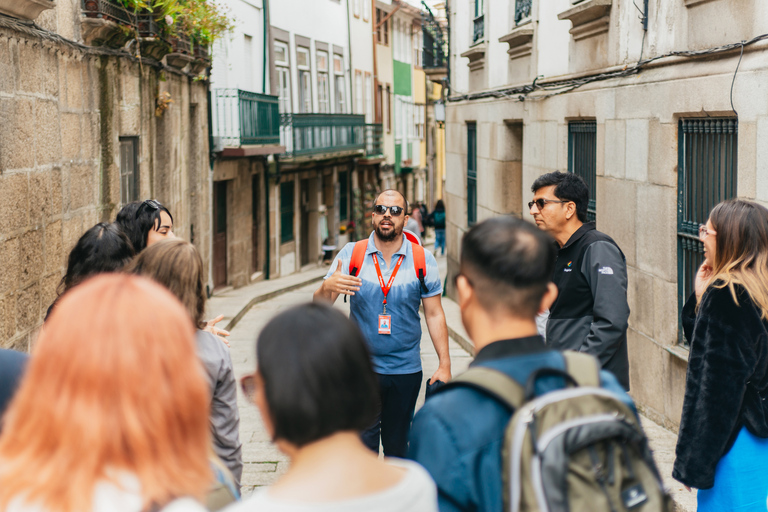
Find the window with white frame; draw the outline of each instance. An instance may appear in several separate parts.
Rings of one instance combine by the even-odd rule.
[[[355,0],[353,2],[353,15],[356,17],[360,17],[361,5],[360,7],[361,0]],[[364,2],[367,0],[362,0]]]
[[[372,77],[371,73],[365,73],[365,83],[364,85],[366,122],[372,122],[373,118],[373,90]]]
[[[299,109],[300,113],[312,113],[312,98],[311,77],[310,58],[309,49],[304,47],[297,47],[297,63],[299,87]]]
[[[364,114],[363,93],[363,79],[361,71],[357,70],[355,72],[355,114]]]
[[[329,68],[327,51],[317,50],[316,53],[318,90],[318,111],[321,113],[330,113],[330,97],[329,88],[330,86],[328,72]]]
[[[282,113],[291,113],[291,108],[290,70],[289,63],[289,54],[288,45],[283,42],[275,41],[274,46],[274,58],[278,80],[279,111]]]
[[[423,43],[423,39],[421,27],[414,25],[412,34],[413,44],[413,62],[414,66],[418,67],[422,67]]]
[[[369,21],[370,17],[371,8],[371,4],[370,0],[362,0],[363,4],[362,10],[363,12],[363,19],[365,22]]]
[[[339,54],[334,54],[333,57],[334,82],[335,98],[335,113],[346,113],[346,83],[344,73],[344,69],[343,56]]]

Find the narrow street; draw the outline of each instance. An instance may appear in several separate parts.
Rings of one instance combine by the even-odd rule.
[[[262,424],[257,408],[252,404],[248,404],[240,392],[237,398],[241,416],[240,434],[243,445],[244,470],[242,480],[243,496],[249,495],[255,487],[272,484],[287,467],[287,459],[272,443]],[[312,294],[319,284],[314,283],[301,288],[278,296],[255,306],[237,323],[230,336],[231,354],[237,379],[255,370],[255,341],[263,326],[281,310],[312,300]],[[428,334],[426,324],[422,321],[423,334],[421,352],[425,379],[431,376],[437,368],[437,357]],[[453,374],[464,372],[472,357],[452,339],[450,345]],[[348,314],[349,304],[340,299],[336,302],[336,307]],[[422,386],[417,408],[423,404],[424,396],[424,386]],[[444,266],[445,257],[439,259],[440,267]],[[444,276],[444,268],[440,271]]]

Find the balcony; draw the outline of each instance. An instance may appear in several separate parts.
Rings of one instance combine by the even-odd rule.
[[[423,42],[422,63],[423,69],[429,78],[434,81],[447,80],[447,75],[448,60],[447,57],[448,53],[444,28],[440,21],[436,19],[427,6],[426,11],[422,11],[422,37]]]
[[[367,128],[364,115],[342,114],[297,114],[285,113],[280,115],[280,142],[286,149],[284,157],[295,158],[310,157],[317,158],[341,156],[365,152],[367,148]],[[375,148],[373,142],[370,149]]]
[[[236,89],[212,89],[212,122],[211,131],[214,138],[214,146],[222,152],[224,156],[249,156],[282,153],[285,149],[279,145],[281,137],[280,126],[280,115],[278,109],[278,97]]]

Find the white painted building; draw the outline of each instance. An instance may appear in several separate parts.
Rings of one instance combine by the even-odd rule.
[[[213,50],[213,60],[211,76],[211,88],[234,88],[252,92],[269,93],[268,71],[265,67],[264,53],[265,43],[265,33],[263,0],[217,0],[226,6],[235,22],[235,29],[215,42]]]

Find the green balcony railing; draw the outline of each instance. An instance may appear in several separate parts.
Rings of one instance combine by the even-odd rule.
[[[231,147],[238,147],[246,145],[275,145],[280,143],[280,116],[278,108],[278,97],[236,89],[212,89],[212,133],[214,137],[220,137],[224,146]]]
[[[295,114],[285,113],[280,115],[280,143],[286,147],[286,155],[293,157],[342,152],[358,150],[362,151],[366,150],[366,127],[364,115],[342,114]]]

